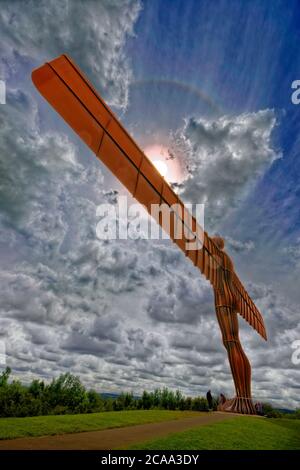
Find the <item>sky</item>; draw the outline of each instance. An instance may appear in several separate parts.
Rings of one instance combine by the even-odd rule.
[[[2,350],[0,369],[10,365],[14,376],[26,384],[36,376],[49,381],[60,373],[71,372],[79,376],[85,385],[100,392],[143,391],[166,386],[192,396],[207,393],[233,395],[233,383],[215,314],[211,287],[170,240],[99,240],[96,235],[97,207],[102,202],[115,204],[126,191],[41,97],[31,82],[31,70],[63,53],[68,53],[89,78],[134,138],[150,157],[159,150],[159,157],[168,167],[169,179],[185,202],[205,203],[205,227],[210,234],[220,233],[225,238],[227,251],[233,257],[237,273],[264,316],[268,337],[267,343],[239,317],[241,341],[252,365],[252,386],[254,399],[285,407],[299,407],[300,365],[292,362],[293,342],[300,339],[299,303],[300,243],[300,214],[299,107],[291,102],[292,82],[300,78],[300,57],[299,50],[300,14],[298,1],[262,0],[132,0],[43,1],[2,1],[0,12],[0,79],[6,82],[6,104],[0,104],[0,296],[0,343]]]

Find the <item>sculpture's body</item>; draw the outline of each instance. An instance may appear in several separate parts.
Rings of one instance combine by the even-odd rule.
[[[239,338],[238,313],[238,308],[235,288],[232,279],[234,269],[232,261],[226,253],[222,251],[223,265],[223,269],[220,269],[220,276],[218,276],[218,283],[214,286],[215,306],[218,322],[221,330],[224,347],[226,348],[231,369],[236,391],[236,398],[219,405],[218,410],[252,414],[256,414],[255,408],[251,398],[251,369],[250,364],[242,348]],[[223,239],[215,236],[214,240],[219,249],[223,250],[224,244]]]
[[[62,55],[34,71],[32,75],[33,81],[39,91],[80,137],[131,193],[151,213],[152,204],[166,204],[170,210],[170,224],[165,228],[160,218],[156,219],[168,233],[170,237],[194,264],[212,285],[215,293],[216,312],[223,338],[223,342],[227,351],[237,394],[236,399],[224,401],[220,409],[244,413],[256,413],[251,400],[250,378],[251,374],[249,362],[243,351],[239,341],[237,312],[266,340],[266,333],[262,316],[234,271],[232,261],[222,249],[222,244],[218,238],[211,238],[190,214],[186,219],[187,211],[183,203],[127,132],[84,75],[69,57]],[[192,234],[198,243],[197,248],[187,251],[187,240],[184,236],[178,239],[175,235],[178,224]]]

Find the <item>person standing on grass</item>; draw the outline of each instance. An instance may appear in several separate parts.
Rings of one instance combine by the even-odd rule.
[[[211,392],[211,390],[209,390],[206,395],[207,403],[208,401],[208,406],[209,410],[212,410],[213,408],[213,398]]]
[[[222,405],[226,402],[226,398],[224,394],[222,393],[221,392],[220,397],[219,403]]]

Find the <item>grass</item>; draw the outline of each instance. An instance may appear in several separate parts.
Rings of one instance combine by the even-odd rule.
[[[156,439],[140,444],[128,447],[131,449],[158,450],[248,450],[300,450],[300,420],[280,419],[272,419],[249,417],[238,417],[230,420],[191,429],[183,432],[170,434],[163,438]]]
[[[90,431],[129,426],[139,424],[158,422],[178,419],[190,416],[195,416],[195,412],[185,411],[151,410],[133,410],[135,411],[105,412],[89,414],[44,416],[15,418],[0,418],[0,439],[10,439],[22,437],[49,435]]]

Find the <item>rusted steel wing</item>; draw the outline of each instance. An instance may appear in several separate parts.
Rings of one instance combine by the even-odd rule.
[[[222,262],[222,253],[208,235],[192,216],[186,217],[186,209],[183,203],[147,157],[134,141],[89,81],[71,59],[66,55],[62,55],[31,72],[33,82],[41,94],[120,181],[128,190],[150,213],[152,204],[158,204],[165,203],[170,209],[170,223],[168,227],[162,227],[167,231],[171,238],[209,281],[214,285],[218,282],[219,269],[223,269]],[[266,333],[262,316],[246,291],[238,277],[234,274],[233,283],[236,290],[240,315],[266,340]],[[193,240],[192,235],[201,248],[194,250],[186,250],[186,243]],[[178,224],[186,235],[176,239],[176,231]]]

